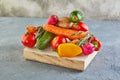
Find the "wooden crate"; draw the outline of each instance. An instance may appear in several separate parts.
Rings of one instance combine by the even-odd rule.
[[[81,70],[82,71],[86,69],[89,64],[95,56],[97,53],[96,51],[93,53],[87,56],[82,55],[80,56],[74,57],[72,58],[60,57],[56,54],[58,53],[54,51],[50,48],[48,48],[44,50],[39,50],[35,48],[24,48],[24,52],[23,55],[25,59],[30,60],[41,62],[51,64],[60,66],[73,69],[77,70]]]

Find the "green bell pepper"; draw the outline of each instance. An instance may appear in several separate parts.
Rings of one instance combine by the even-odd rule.
[[[82,12],[80,11],[75,10],[76,11],[72,11],[70,14],[70,19],[72,22],[76,22],[83,21],[84,20],[84,16]]]

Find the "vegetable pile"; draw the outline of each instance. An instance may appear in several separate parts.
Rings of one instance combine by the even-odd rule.
[[[53,50],[53,51],[57,51],[58,55],[61,57],[74,57],[83,54],[83,55],[87,55],[91,54],[95,51],[99,51],[101,47],[101,43],[99,39],[98,39],[90,32],[89,31],[88,26],[83,22],[84,18],[83,12],[75,10],[70,13],[69,17],[65,16],[59,19],[57,15],[52,15],[48,18],[47,23],[43,25],[38,27],[34,26],[27,26],[26,29],[26,33],[22,36],[22,40],[21,41],[24,46],[30,48],[35,47],[41,50],[43,50],[51,46]]]

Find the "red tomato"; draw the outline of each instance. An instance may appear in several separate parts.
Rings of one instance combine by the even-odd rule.
[[[28,26],[26,27],[27,31],[27,32],[31,33],[35,33],[37,31],[37,27],[33,26]]]
[[[66,37],[60,35],[58,36],[57,36],[52,40],[51,45],[53,50],[57,50],[57,49],[59,45],[59,44],[66,43],[67,42]]]
[[[103,44],[99,41],[101,40],[98,40],[95,36],[91,42],[94,46],[95,47],[95,51],[99,51],[102,45]]]
[[[29,48],[34,47],[35,43],[36,43],[36,39],[35,34],[31,33],[28,33],[24,34],[21,41],[24,46],[29,47]]]
[[[79,31],[88,31],[88,26],[83,22],[77,22],[79,23],[75,23],[72,25],[72,29]]]

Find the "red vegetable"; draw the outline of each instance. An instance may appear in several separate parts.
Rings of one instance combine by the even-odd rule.
[[[94,52],[94,45],[91,43],[87,43],[83,45],[82,46],[82,50],[84,55],[88,55]]]
[[[66,37],[60,35],[58,36],[57,36],[52,40],[51,45],[53,50],[57,50],[58,46],[63,43],[66,43],[67,42]]]
[[[35,34],[31,33],[27,33],[22,36],[22,40],[21,41],[24,46],[29,47],[29,48],[34,47],[35,43],[36,43],[36,39]]]
[[[99,51],[101,49],[102,43],[101,44],[100,40],[98,40],[95,36],[91,42],[94,46],[95,47],[95,51]]]
[[[88,26],[83,22],[77,22],[79,23],[75,23],[72,25],[72,29],[79,31],[88,31]]]
[[[47,24],[49,24],[54,25],[58,23],[58,21],[59,21],[57,16],[55,15],[51,15],[48,19]]]

